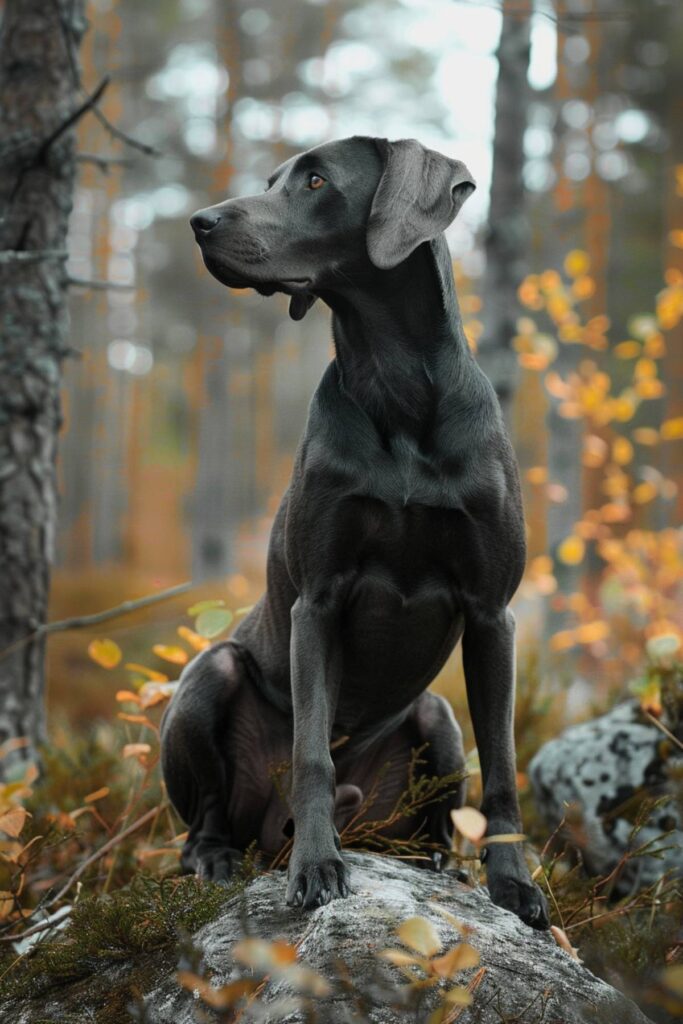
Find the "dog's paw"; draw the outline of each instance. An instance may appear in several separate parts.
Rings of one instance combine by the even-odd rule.
[[[336,853],[327,857],[312,859],[294,859],[290,861],[286,899],[288,905],[309,908],[325,905],[334,899],[347,897],[350,891],[347,880],[347,872],[342,858]]]
[[[214,882],[225,885],[231,881],[238,870],[242,860],[242,853],[230,847],[223,842],[198,840],[194,848],[192,857],[194,871],[200,879]]]
[[[543,894],[535,883],[511,877],[497,877],[487,883],[492,900],[495,904],[516,914],[523,922],[531,927],[541,930],[546,930],[550,927],[550,923],[547,903]]]
[[[487,884],[492,901],[497,905],[515,914],[526,924],[536,929],[547,930],[550,926],[550,921],[547,902],[539,887],[532,881],[521,851],[513,851],[508,847],[504,852],[499,848],[495,855],[491,846],[486,860]]]

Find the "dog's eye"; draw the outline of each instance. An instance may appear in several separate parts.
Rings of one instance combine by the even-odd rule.
[[[308,187],[313,190],[320,189],[326,183],[324,178],[317,174],[314,173],[309,176]]]

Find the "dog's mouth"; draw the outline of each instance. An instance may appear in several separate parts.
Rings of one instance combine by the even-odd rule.
[[[225,286],[238,289],[253,288],[263,295],[271,295],[278,290],[291,295],[301,294],[310,290],[313,283],[310,277],[291,278],[267,276],[263,278],[259,278],[231,266],[223,260],[218,260],[214,257],[208,256],[202,248],[202,254],[205,265],[211,274]]]

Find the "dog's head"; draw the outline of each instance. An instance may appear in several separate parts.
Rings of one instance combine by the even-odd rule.
[[[429,149],[412,139],[394,141],[359,136],[327,143],[289,159],[274,171],[263,194],[229,200],[195,213],[190,221],[207,267],[217,279],[229,287],[252,287],[266,296],[278,291],[291,295],[290,316],[301,320],[320,291],[338,289],[352,280],[356,286],[378,270],[387,271],[402,263],[418,246],[444,232],[476,185],[464,164]]]

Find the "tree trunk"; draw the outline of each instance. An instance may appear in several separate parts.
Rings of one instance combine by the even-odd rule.
[[[521,15],[509,0],[505,0],[500,40],[497,54],[499,70],[496,92],[496,108],[489,223],[485,244],[486,264],[483,286],[483,330],[478,349],[478,361],[495,387],[507,421],[517,378],[517,361],[511,343],[516,331],[518,311],[517,289],[525,274],[529,233],[522,174],[524,160],[523,141],[527,124],[528,94],[527,78],[530,50],[530,16]]]
[[[75,142],[68,120],[78,106],[77,48],[86,26],[83,0],[7,0],[0,32],[0,708],[0,742],[25,736],[24,757],[32,757],[45,732],[43,642],[28,643],[1,653],[45,622],[56,519],[57,492],[55,469],[57,438],[61,419],[59,393],[62,360],[67,353],[67,283],[64,255],[75,173]]]

